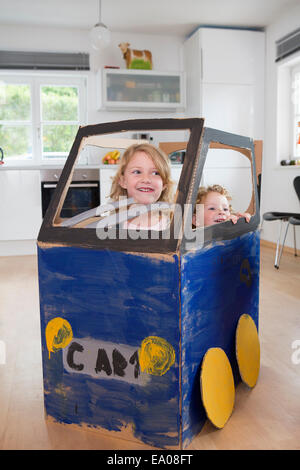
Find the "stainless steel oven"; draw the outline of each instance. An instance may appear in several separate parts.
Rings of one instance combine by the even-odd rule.
[[[64,218],[69,218],[82,212],[98,206],[100,203],[100,194],[99,171],[98,169],[90,169],[82,170],[76,169],[73,175],[73,179],[69,187],[60,215]],[[42,215],[44,216],[59,179],[62,169],[55,169],[51,170],[41,170],[41,186],[42,208]]]

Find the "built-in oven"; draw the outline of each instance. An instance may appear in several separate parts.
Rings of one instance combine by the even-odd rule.
[[[74,169],[73,179],[69,187],[60,215],[63,218],[70,218],[80,213],[100,205],[100,194],[99,171],[98,169],[88,169],[84,170]],[[54,192],[62,170],[60,169],[55,169],[51,170],[42,170],[41,177],[42,216],[44,216]]]

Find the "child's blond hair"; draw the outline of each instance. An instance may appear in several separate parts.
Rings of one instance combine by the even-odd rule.
[[[225,196],[228,201],[228,202],[232,200],[232,198],[227,190],[227,189],[220,185],[217,184],[206,187],[199,187],[196,202],[195,209],[196,211],[196,206],[197,204],[201,204],[206,196],[211,192],[216,192],[224,196]],[[229,205],[230,211],[231,213],[232,208],[230,203]]]
[[[136,152],[140,151],[146,153],[151,158],[161,177],[165,187],[160,196],[159,201],[170,202],[172,201],[172,195],[173,183],[171,179],[171,169],[169,160],[167,156],[163,151],[148,143],[144,143],[142,144],[134,144],[127,148],[121,159],[118,170],[113,179],[110,196],[112,200],[117,200],[121,197],[127,196],[127,190],[121,187],[119,182],[120,178],[124,173],[129,162]]]

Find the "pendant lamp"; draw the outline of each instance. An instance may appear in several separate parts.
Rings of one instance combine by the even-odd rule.
[[[106,47],[110,43],[111,35],[110,31],[106,25],[101,21],[101,0],[99,0],[99,22],[95,24],[91,31],[90,32],[90,36],[92,48],[96,50],[99,50]]]

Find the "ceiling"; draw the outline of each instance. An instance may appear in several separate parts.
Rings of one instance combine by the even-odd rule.
[[[101,11],[101,20],[114,32],[124,32],[154,34],[163,34],[185,36],[195,30],[197,26],[204,25],[263,28],[277,20],[288,9],[297,4],[300,0],[146,0],[102,0]],[[72,28],[89,29],[99,21],[99,0],[0,0],[0,24],[13,25],[20,24]]]

